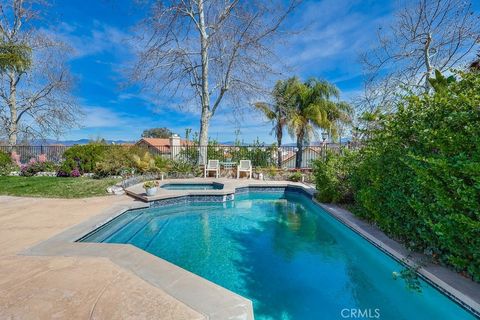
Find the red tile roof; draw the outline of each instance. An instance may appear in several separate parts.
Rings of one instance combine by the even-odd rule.
[[[158,150],[163,152],[165,151],[169,151],[171,146],[170,143],[170,139],[168,138],[142,138],[136,143],[137,145],[143,142],[154,148],[158,149]],[[180,145],[183,146],[189,145],[193,145],[193,141],[180,140]]]

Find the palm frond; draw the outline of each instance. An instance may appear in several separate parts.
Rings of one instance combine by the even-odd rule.
[[[258,102],[254,103],[255,108],[259,110],[265,115],[267,119],[272,120],[273,120],[276,118],[276,114],[273,109],[272,105],[269,104],[264,102]]]

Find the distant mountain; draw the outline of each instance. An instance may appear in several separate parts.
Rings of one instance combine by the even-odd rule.
[[[69,140],[64,140],[44,139],[37,139],[30,141],[29,145],[59,145],[57,144],[63,145],[70,146],[78,144],[86,144],[94,140],[89,139]],[[131,143],[135,143],[136,141],[114,140],[105,140],[106,143],[111,144],[113,143],[118,144]]]
[[[29,145],[53,145],[58,144],[63,145],[70,146],[78,144],[86,144],[94,140],[90,139],[68,140],[43,139],[37,139],[30,141]],[[139,140],[130,141],[124,140],[105,140],[106,143],[111,144],[113,143],[118,144],[123,144],[134,143]],[[235,146],[235,141],[225,141],[219,143],[222,145],[231,146]],[[295,147],[297,143],[285,143],[281,146],[288,147]],[[317,141],[309,144],[311,146],[321,146],[322,142]],[[346,138],[342,138],[342,144],[346,143],[352,139],[348,137],[344,137]],[[240,145],[249,146],[253,143],[245,143],[245,142]],[[268,142],[264,145],[270,145]],[[0,141],[0,145],[2,144]]]

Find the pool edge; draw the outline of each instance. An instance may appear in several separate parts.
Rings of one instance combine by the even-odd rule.
[[[429,258],[421,253],[415,253],[411,254],[402,244],[392,239],[375,226],[357,217],[349,211],[337,205],[321,203],[314,198],[311,200],[331,216],[383,252],[401,264],[406,264],[413,267],[420,265],[416,272],[420,277],[455,303],[476,317],[480,319],[480,284],[474,282],[443,266],[430,263],[423,265],[422,259]],[[478,291],[479,293],[476,299],[447,283],[445,276],[449,277],[450,281],[458,281],[467,286],[477,287],[471,291]],[[440,276],[430,268],[441,269],[444,275]]]

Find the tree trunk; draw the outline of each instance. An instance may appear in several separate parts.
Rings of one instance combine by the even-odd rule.
[[[17,117],[16,94],[16,86],[14,73],[10,72],[9,75],[9,84],[10,90],[8,102],[8,106],[10,110],[10,121],[8,127],[8,139],[9,147],[12,148],[17,144],[18,127],[17,126]]]
[[[207,163],[208,149],[208,131],[209,127],[210,113],[208,110],[202,111],[200,123],[199,151],[199,155],[198,164],[205,164]]]
[[[199,23],[201,58],[201,81],[202,79],[201,88],[202,86],[201,99],[202,107],[200,123],[200,133],[199,144],[200,146],[198,164],[206,164],[207,160],[208,135],[209,123],[211,117],[208,74],[209,70],[208,55],[208,35],[206,30],[204,14],[203,3],[204,0],[198,0]]]
[[[295,166],[297,169],[302,167],[303,155],[304,134],[304,133],[302,129],[297,136],[297,148],[298,150],[296,154],[296,162]]]
[[[283,154],[280,144],[279,145],[277,153],[277,166],[278,168],[282,168],[282,158]]]
[[[282,143],[283,130],[284,129],[279,126],[277,126],[277,132],[276,132],[278,148],[277,151],[277,166],[278,168],[282,168],[282,151],[281,147]]]
[[[430,90],[431,86],[429,80],[431,76],[433,67],[432,69],[430,58],[430,49],[432,38],[431,34],[429,33],[425,42],[424,51],[424,55],[426,70],[425,79],[425,83],[424,88],[425,86],[425,91],[427,94]]]

